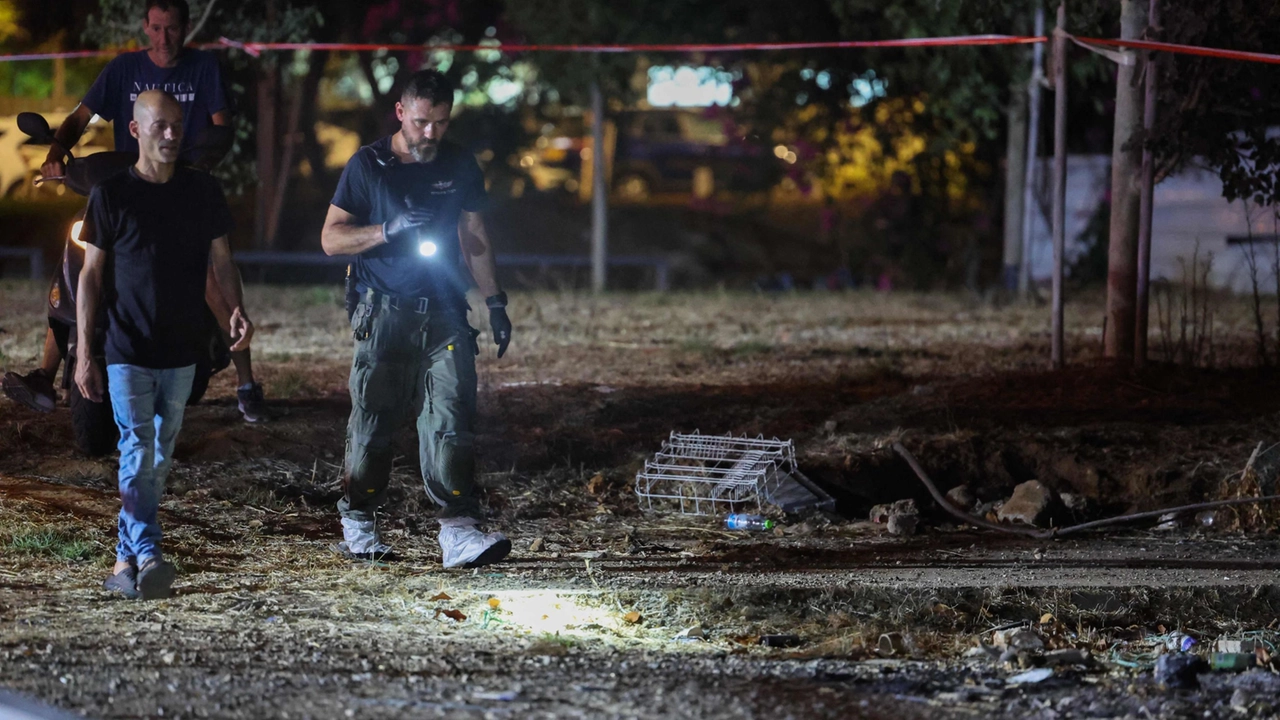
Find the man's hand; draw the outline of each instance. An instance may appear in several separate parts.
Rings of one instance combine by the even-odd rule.
[[[45,161],[41,168],[42,177],[48,178],[65,176],[66,170],[62,153],[51,151]]]
[[[502,358],[508,347],[511,339],[512,325],[504,307],[490,308],[490,322],[494,343],[498,346],[497,357]]]
[[[254,333],[254,327],[252,323],[238,306],[233,312],[229,322],[229,334],[232,341],[231,351],[241,351],[249,348],[251,339]]]
[[[80,356],[77,359],[74,379],[81,396],[93,402],[103,402],[103,381],[101,372],[98,366],[91,358]]]
[[[434,217],[433,211],[422,208],[410,208],[383,224],[383,231],[388,244],[400,240],[419,228],[429,225]]]

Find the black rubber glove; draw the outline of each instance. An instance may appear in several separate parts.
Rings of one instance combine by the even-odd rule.
[[[512,324],[506,312],[507,297],[504,292],[497,295],[486,298],[486,303],[490,313],[490,322],[494,343],[498,346],[497,357],[502,358],[509,346],[512,330]]]
[[[383,231],[388,243],[398,242],[403,239],[411,239],[415,230],[430,224],[433,219],[433,212],[424,208],[415,208],[410,200],[406,198],[407,209],[383,224]]]

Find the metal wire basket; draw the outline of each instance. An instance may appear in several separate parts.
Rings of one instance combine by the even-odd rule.
[[[726,513],[753,507],[759,510],[788,477],[797,470],[793,443],[789,440],[703,435],[696,431],[691,434],[672,433],[652,459],[646,461],[643,471],[637,474],[635,488],[641,507],[647,510],[665,510],[697,515]]]

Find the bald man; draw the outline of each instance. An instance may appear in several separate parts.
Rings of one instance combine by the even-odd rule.
[[[95,186],[90,196],[81,236],[87,246],[77,299],[78,353],[74,379],[84,398],[102,400],[103,377],[90,352],[104,287],[111,287],[106,306],[106,370],[114,419],[120,430],[118,484],[123,507],[119,513],[116,565],[103,587],[128,599],[168,598],[175,575],[174,566],[163,558],[157,510],[201,350],[206,274],[211,266],[223,299],[231,309],[230,332],[233,351],[247,349],[254,329],[244,310],[240,277],[231,259],[227,236],[232,224],[226,200],[214,177],[178,164],[183,132],[182,109],[173,97],[157,89],[138,94],[128,129],[140,147],[137,164]]]

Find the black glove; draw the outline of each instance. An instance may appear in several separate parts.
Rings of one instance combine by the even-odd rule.
[[[383,223],[383,233],[388,243],[410,238],[415,230],[430,224],[433,219],[433,212],[424,208],[415,208],[410,204],[409,208],[400,214]]]
[[[504,292],[497,295],[488,297],[485,301],[490,313],[490,322],[494,343],[498,346],[497,357],[502,358],[509,346],[512,330],[512,324],[506,312],[507,297]]]

